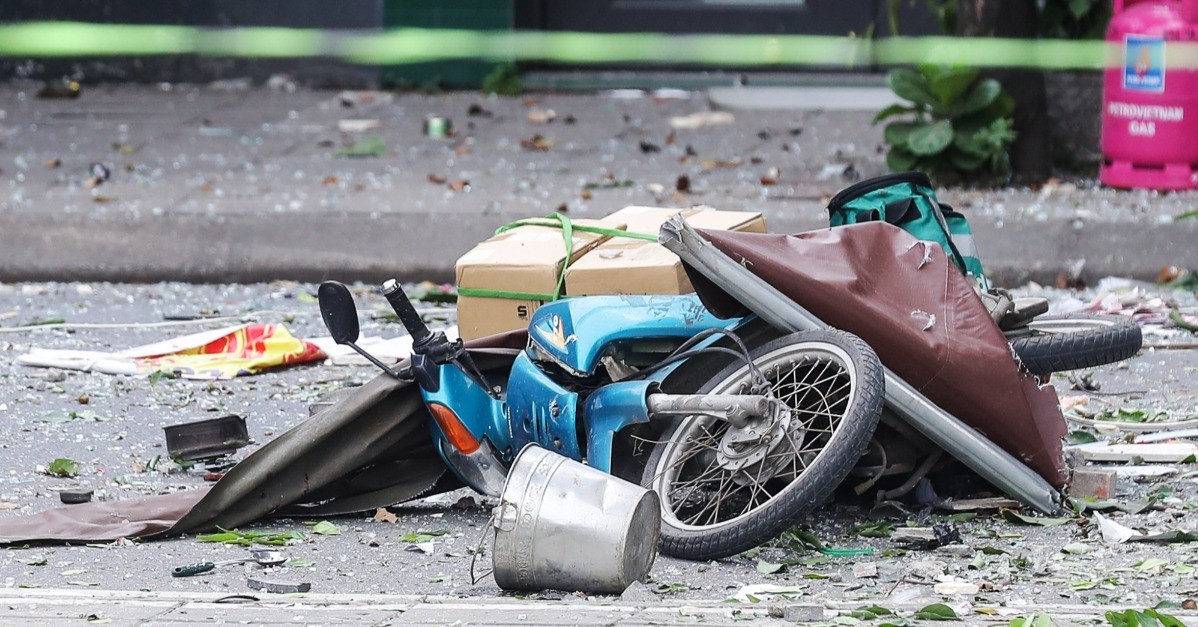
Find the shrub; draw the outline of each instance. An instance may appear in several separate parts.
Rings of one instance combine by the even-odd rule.
[[[888,123],[884,131],[885,140],[890,147],[887,157],[888,166],[894,171],[921,170],[944,184],[964,180],[1005,179],[1011,173],[1007,150],[1015,139],[1011,116],[1014,110],[1014,101],[995,79],[980,79],[977,69],[921,66],[919,70],[900,68],[892,70],[887,74],[887,83],[894,93],[911,104],[894,104],[880,111],[874,119],[874,124],[899,115],[904,118]]]

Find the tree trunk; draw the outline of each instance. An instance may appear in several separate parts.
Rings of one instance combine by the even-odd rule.
[[[1018,134],[1010,152],[1014,179],[1021,183],[1033,183],[1045,180],[1051,175],[1051,160],[1043,74],[1037,70],[1014,69],[1010,70],[993,70],[986,73],[1001,82],[1005,91],[1015,99],[1014,128]],[[1033,39],[1037,36],[1037,14],[1036,0],[957,0],[957,36]]]

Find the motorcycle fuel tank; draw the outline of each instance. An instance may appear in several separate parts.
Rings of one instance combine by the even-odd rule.
[[[730,327],[738,320],[719,320],[705,308],[694,294],[682,295],[623,295],[574,297],[548,303],[534,313],[529,326],[529,341],[557,363],[579,375],[593,374],[607,348],[614,342],[636,339],[669,338],[688,338],[706,329]]]

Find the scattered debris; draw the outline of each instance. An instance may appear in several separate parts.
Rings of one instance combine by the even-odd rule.
[[[278,594],[286,594],[305,593],[311,591],[311,583],[307,582],[297,582],[269,581],[251,577],[247,579],[247,586],[251,589]]]
[[[436,116],[429,116],[423,122],[422,127],[422,131],[425,136],[430,138],[439,139],[453,136],[452,122],[447,118]]]
[[[388,148],[381,137],[374,135],[370,135],[359,140],[353,144],[335,152],[332,156],[339,157],[355,158],[376,157],[380,157],[387,154]]]
[[[109,180],[111,172],[104,164],[96,162],[89,165],[89,173],[91,176],[84,182],[84,186],[88,188],[94,188]]]
[[[670,124],[673,129],[696,129],[713,125],[732,124],[735,120],[733,114],[723,111],[715,111],[711,112],[699,112],[684,116],[674,117],[670,118]]]
[[[43,99],[71,99],[78,98],[81,94],[81,85],[75,81],[63,81],[59,83],[48,83],[38,90],[36,94],[36,98]]]
[[[340,131],[346,133],[359,133],[380,128],[382,125],[380,121],[376,119],[343,119],[338,121],[337,126]]]
[[[1117,484],[1117,474],[1109,469],[1083,467],[1073,469],[1068,489],[1069,496],[1100,499],[1110,499],[1116,494]]]
[[[557,117],[556,112],[552,109],[548,109],[532,108],[527,114],[526,118],[529,123],[536,124],[546,124],[554,121]]]
[[[1174,442],[1143,444],[1112,444],[1104,442],[1095,442],[1086,444],[1074,445],[1065,447],[1066,451],[1074,453],[1086,461],[1107,462],[1116,461],[1159,462],[1174,463],[1198,457],[1198,445],[1184,442]]]
[[[541,136],[540,134],[534,134],[533,136],[519,140],[520,146],[527,150],[538,151],[547,151],[555,145],[555,140]]]
[[[215,380],[255,374],[269,368],[325,359],[325,355],[316,344],[297,339],[282,325],[253,323],[202,332],[110,353],[93,351],[59,350],[34,348],[28,353],[17,358],[16,363],[28,366],[59,368],[111,374],[146,375],[161,371],[175,372],[185,379]]]
[[[165,437],[168,453],[172,459],[187,461],[209,459],[226,456],[249,444],[249,437],[245,419],[238,415],[230,415],[164,427]]]
[[[775,167],[770,167],[760,178],[760,183],[765,186],[769,186],[778,184],[780,175],[779,169]]]
[[[90,502],[94,493],[92,489],[68,489],[59,492],[60,501],[65,504],[77,504]]]
[[[398,516],[385,508],[378,508],[372,518],[373,522],[397,523],[398,519]]]

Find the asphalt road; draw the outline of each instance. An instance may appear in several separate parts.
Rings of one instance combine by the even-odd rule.
[[[246,417],[254,448],[305,419],[309,404],[339,387],[365,382],[376,375],[372,366],[304,365],[222,382],[139,378],[19,366],[13,360],[35,347],[114,351],[216,326],[209,321],[180,326],[150,326],[168,316],[230,315],[283,323],[299,338],[324,335],[310,284],[200,285],[170,284],[0,284],[0,508],[0,517],[59,507],[58,490],[75,487],[93,488],[97,499],[125,499],[204,484],[200,470],[182,471],[166,461],[163,426],[232,412]],[[717,562],[697,563],[659,557],[647,583],[628,593],[649,601],[722,600],[758,583],[791,586],[794,597],[812,603],[911,604],[945,602],[961,610],[1004,606],[1028,609],[1063,603],[1140,608],[1198,598],[1198,543],[1102,545],[1093,518],[1088,513],[1055,526],[1025,525],[985,513],[967,521],[915,514],[912,525],[946,521],[958,528],[963,542],[931,551],[907,550],[892,537],[864,537],[851,529],[867,519],[868,503],[841,497],[805,524],[830,547],[873,549],[872,554],[834,558],[779,545]],[[489,576],[471,584],[471,553],[484,537],[489,510],[485,501],[463,491],[394,508],[395,522],[376,522],[371,513],[333,519],[338,535],[315,534],[308,520],[274,520],[252,527],[257,531],[301,531],[305,539],[283,548],[291,562],[264,574],[272,579],[309,582],[316,593],[454,595],[481,600],[504,595]],[[184,538],[99,546],[11,546],[0,548],[0,586],[248,594],[247,575],[261,574],[254,565],[225,567],[203,576],[172,579],[170,569],[181,564],[242,556],[245,549]],[[1168,411],[1174,420],[1198,416],[1198,350],[1150,348],[1124,364],[1096,369],[1091,375],[1104,395],[1091,395],[1094,407]],[[1175,473],[1161,480],[1123,481],[1116,501],[1124,505],[1155,494],[1155,506],[1137,514],[1109,513],[1110,518],[1149,532],[1198,528],[1198,495],[1193,464],[1162,465]],[[37,471],[59,457],[81,462],[78,478],[55,478]],[[968,593],[938,593],[933,583],[973,582],[980,590]],[[363,321],[364,334],[398,335],[398,328],[385,322]],[[18,326],[63,318],[69,325],[12,330]],[[384,306],[381,297],[362,295],[360,311]],[[1062,396],[1075,395],[1064,378],[1053,380]],[[569,593],[546,591],[535,598],[570,598]],[[477,571],[489,569],[489,552],[478,557]],[[909,522],[902,517],[892,521],[900,530]]]

